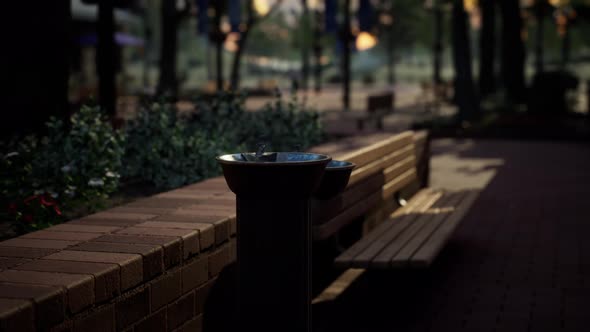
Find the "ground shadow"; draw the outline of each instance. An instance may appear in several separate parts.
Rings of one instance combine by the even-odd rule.
[[[237,263],[233,262],[222,270],[207,296],[203,311],[203,331],[208,332],[228,332],[239,331],[237,324],[237,293],[236,289],[237,279]]]

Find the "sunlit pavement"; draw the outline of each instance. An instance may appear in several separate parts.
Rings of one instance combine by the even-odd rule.
[[[351,106],[348,114],[343,115],[342,87],[338,85],[326,85],[319,94],[311,90],[305,92],[299,91],[297,95],[298,102],[304,102],[308,107],[317,111],[322,115],[321,121],[326,132],[334,136],[348,136],[371,133],[376,131],[375,123],[368,123],[362,131],[358,130],[355,116],[349,115],[367,112],[367,96],[389,91],[395,91],[395,99],[394,112],[384,118],[384,125],[387,132],[398,132],[410,128],[413,122],[432,116],[434,113],[427,107],[424,93],[417,84],[402,83],[392,86],[356,86],[351,89]],[[140,106],[139,98],[135,96],[119,96],[117,106],[117,116],[122,119],[129,120],[135,117]],[[270,96],[250,97],[246,99],[245,108],[249,111],[261,110],[267,103],[274,102],[277,98]],[[180,113],[188,113],[195,112],[195,106],[193,102],[188,100],[179,101],[176,105]],[[440,114],[454,109],[447,106],[435,113]],[[289,93],[283,95],[285,101],[291,100]]]
[[[350,103],[350,112],[356,112],[365,111],[367,106],[367,96],[389,91],[395,91],[395,101],[396,107],[402,107],[416,102],[421,91],[418,85],[412,84],[398,84],[394,86],[381,85],[377,86],[355,86],[351,88]],[[319,94],[310,89],[306,92],[300,90],[297,94],[298,102],[304,102],[310,107],[321,113],[332,112],[338,112],[343,110],[342,89],[341,85],[328,85],[323,88]],[[274,97],[249,97],[246,102],[246,108],[250,110],[256,110],[261,108],[268,102],[272,101]],[[290,98],[288,92],[284,97]]]
[[[436,140],[432,142],[433,153],[431,186],[452,189],[482,187],[482,193],[434,265],[428,270],[379,273],[356,271],[349,273],[340,290],[332,299],[314,304],[314,331],[556,331],[590,331],[590,212],[590,147],[585,144],[501,141]]]

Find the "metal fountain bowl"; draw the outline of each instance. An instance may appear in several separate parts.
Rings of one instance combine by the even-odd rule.
[[[305,198],[310,196],[319,185],[327,165],[331,161],[331,157],[321,154],[297,152],[268,152],[258,156],[253,153],[238,153],[219,156],[216,159],[221,166],[227,183],[232,192],[241,197],[274,199],[289,198]]]
[[[318,199],[324,200],[332,198],[344,191],[349,181],[351,173],[356,166],[354,163],[346,161],[332,160],[327,165],[319,187],[315,191],[313,196]]]

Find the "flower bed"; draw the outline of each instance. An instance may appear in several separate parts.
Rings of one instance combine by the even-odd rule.
[[[214,156],[233,151],[253,150],[257,142],[266,142],[274,150],[288,150],[303,149],[321,141],[323,137],[318,114],[308,110],[295,100],[286,102],[279,98],[258,112],[245,112],[243,98],[233,95],[220,95],[211,102],[195,101],[197,112],[186,116],[179,116],[173,106],[163,103],[153,103],[144,108],[135,119],[126,124],[123,130],[115,130],[97,108],[84,107],[66,123],[53,118],[47,125],[47,135],[42,137],[32,136],[1,143],[2,158],[0,162],[0,184],[2,192],[0,220],[9,221],[14,234],[22,234],[101,210],[110,205],[109,197],[120,192],[121,183],[138,183],[151,185],[155,191],[172,189],[218,175],[219,171]]]

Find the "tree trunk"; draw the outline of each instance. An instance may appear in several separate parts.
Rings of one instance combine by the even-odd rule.
[[[241,61],[246,43],[249,33],[250,27],[247,27],[242,33],[238,42],[238,47],[234,55],[231,74],[230,90],[235,91],[239,90],[240,82],[240,71]]]
[[[315,61],[314,72],[315,86],[314,88],[315,92],[320,92],[322,87],[322,65],[321,60],[323,47],[322,46],[322,31],[321,27],[322,23],[322,15],[320,11],[316,9],[315,14],[315,23],[313,37],[314,41],[313,50]]]
[[[238,47],[234,55],[231,74],[231,85],[230,89],[233,91],[237,91],[239,89],[240,81],[240,71],[241,61],[250,31],[255,23],[255,15],[253,7],[253,0],[248,0],[247,10],[248,16],[245,30],[241,34],[240,38],[238,42]]]
[[[433,62],[433,81],[436,86],[442,82],[441,75],[442,56],[443,48],[443,35],[444,31],[443,20],[443,13],[439,1],[435,0],[433,11],[434,15],[434,29]]]
[[[455,74],[455,101],[459,109],[458,120],[460,121],[472,119],[477,113],[479,109],[478,101],[475,92],[471,67],[471,55],[466,13],[463,4],[463,0],[454,0],[452,12],[452,33],[453,59]]]
[[[160,77],[157,90],[157,93],[161,95],[166,95],[175,98],[177,94],[176,59],[177,49],[177,34],[178,16],[176,10],[175,1],[171,1],[163,0],[161,9],[162,19],[162,36],[161,45],[160,68]]]
[[[480,55],[479,78],[480,95],[484,97],[494,92],[496,87],[495,80],[495,0],[481,0],[482,24],[480,42]]]
[[[98,5],[98,37],[96,58],[99,81],[99,100],[102,109],[114,119],[116,116],[116,88],[115,84],[116,64],[116,53],[114,36],[115,32],[114,17],[114,0],[103,0]]]
[[[224,91],[223,68],[223,43],[225,38],[224,34],[221,30],[221,18],[223,14],[223,2],[220,0],[214,2],[215,15],[213,22],[213,38],[215,43],[216,49],[216,75],[217,91]]]
[[[71,43],[70,31],[71,33],[70,0],[40,1],[33,6],[28,2],[18,1],[6,3],[0,16],[5,28],[0,33],[0,39],[2,47],[2,59],[0,63],[2,88],[0,94],[2,105],[3,118],[0,122],[0,139],[7,138],[13,135],[39,133],[45,130],[45,123],[51,115],[65,120],[68,114],[68,84]],[[26,22],[22,21],[26,12]]]
[[[309,47],[308,43],[309,33],[309,25],[310,21],[309,16],[309,8],[307,4],[307,0],[301,0],[303,11],[302,15],[303,29],[301,44],[302,67],[301,78],[301,87],[303,91],[307,91],[308,86],[309,68]]]
[[[344,19],[343,25],[341,28],[341,39],[343,46],[342,66],[343,82],[343,111],[350,111],[350,53],[351,52],[350,48],[351,38],[350,23],[351,19],[350,14],[350,0],[345,0]]]
[[[525,95],[525,83],[524,74],[525,52],[524,45],[521,34],[523,25],[520,11],[519,2],[514,0],[499,0],[502,17],[502,67],[501,65],[502,78],[508,99],[514,102],[520,102],[524,101]]]
[[[535,13],[537,25],[536,31],[535,50],[535,65],[536,75],[541,74],[544,70],[544,49],[543,45],[544,39],[544,24],[546,4],[545,0],[537,0],[535,3]]]
[[[569,31],[570,27],[568,23],[567,22],[564,28],[564,33],[562,37],[561,52],[562,59],[561,60],[561,70],[565,70],[569,61],[570,53],[570,33]]]
[[[390,31],[388,38],[388,48],[387,52],[388,56],[388,83],[392,86],[395,82],[395,53],[394,49],[395,43],[394,39],[395,37],[393,31]],[[389,29],[393,30],[393,25],[391,25]]]

